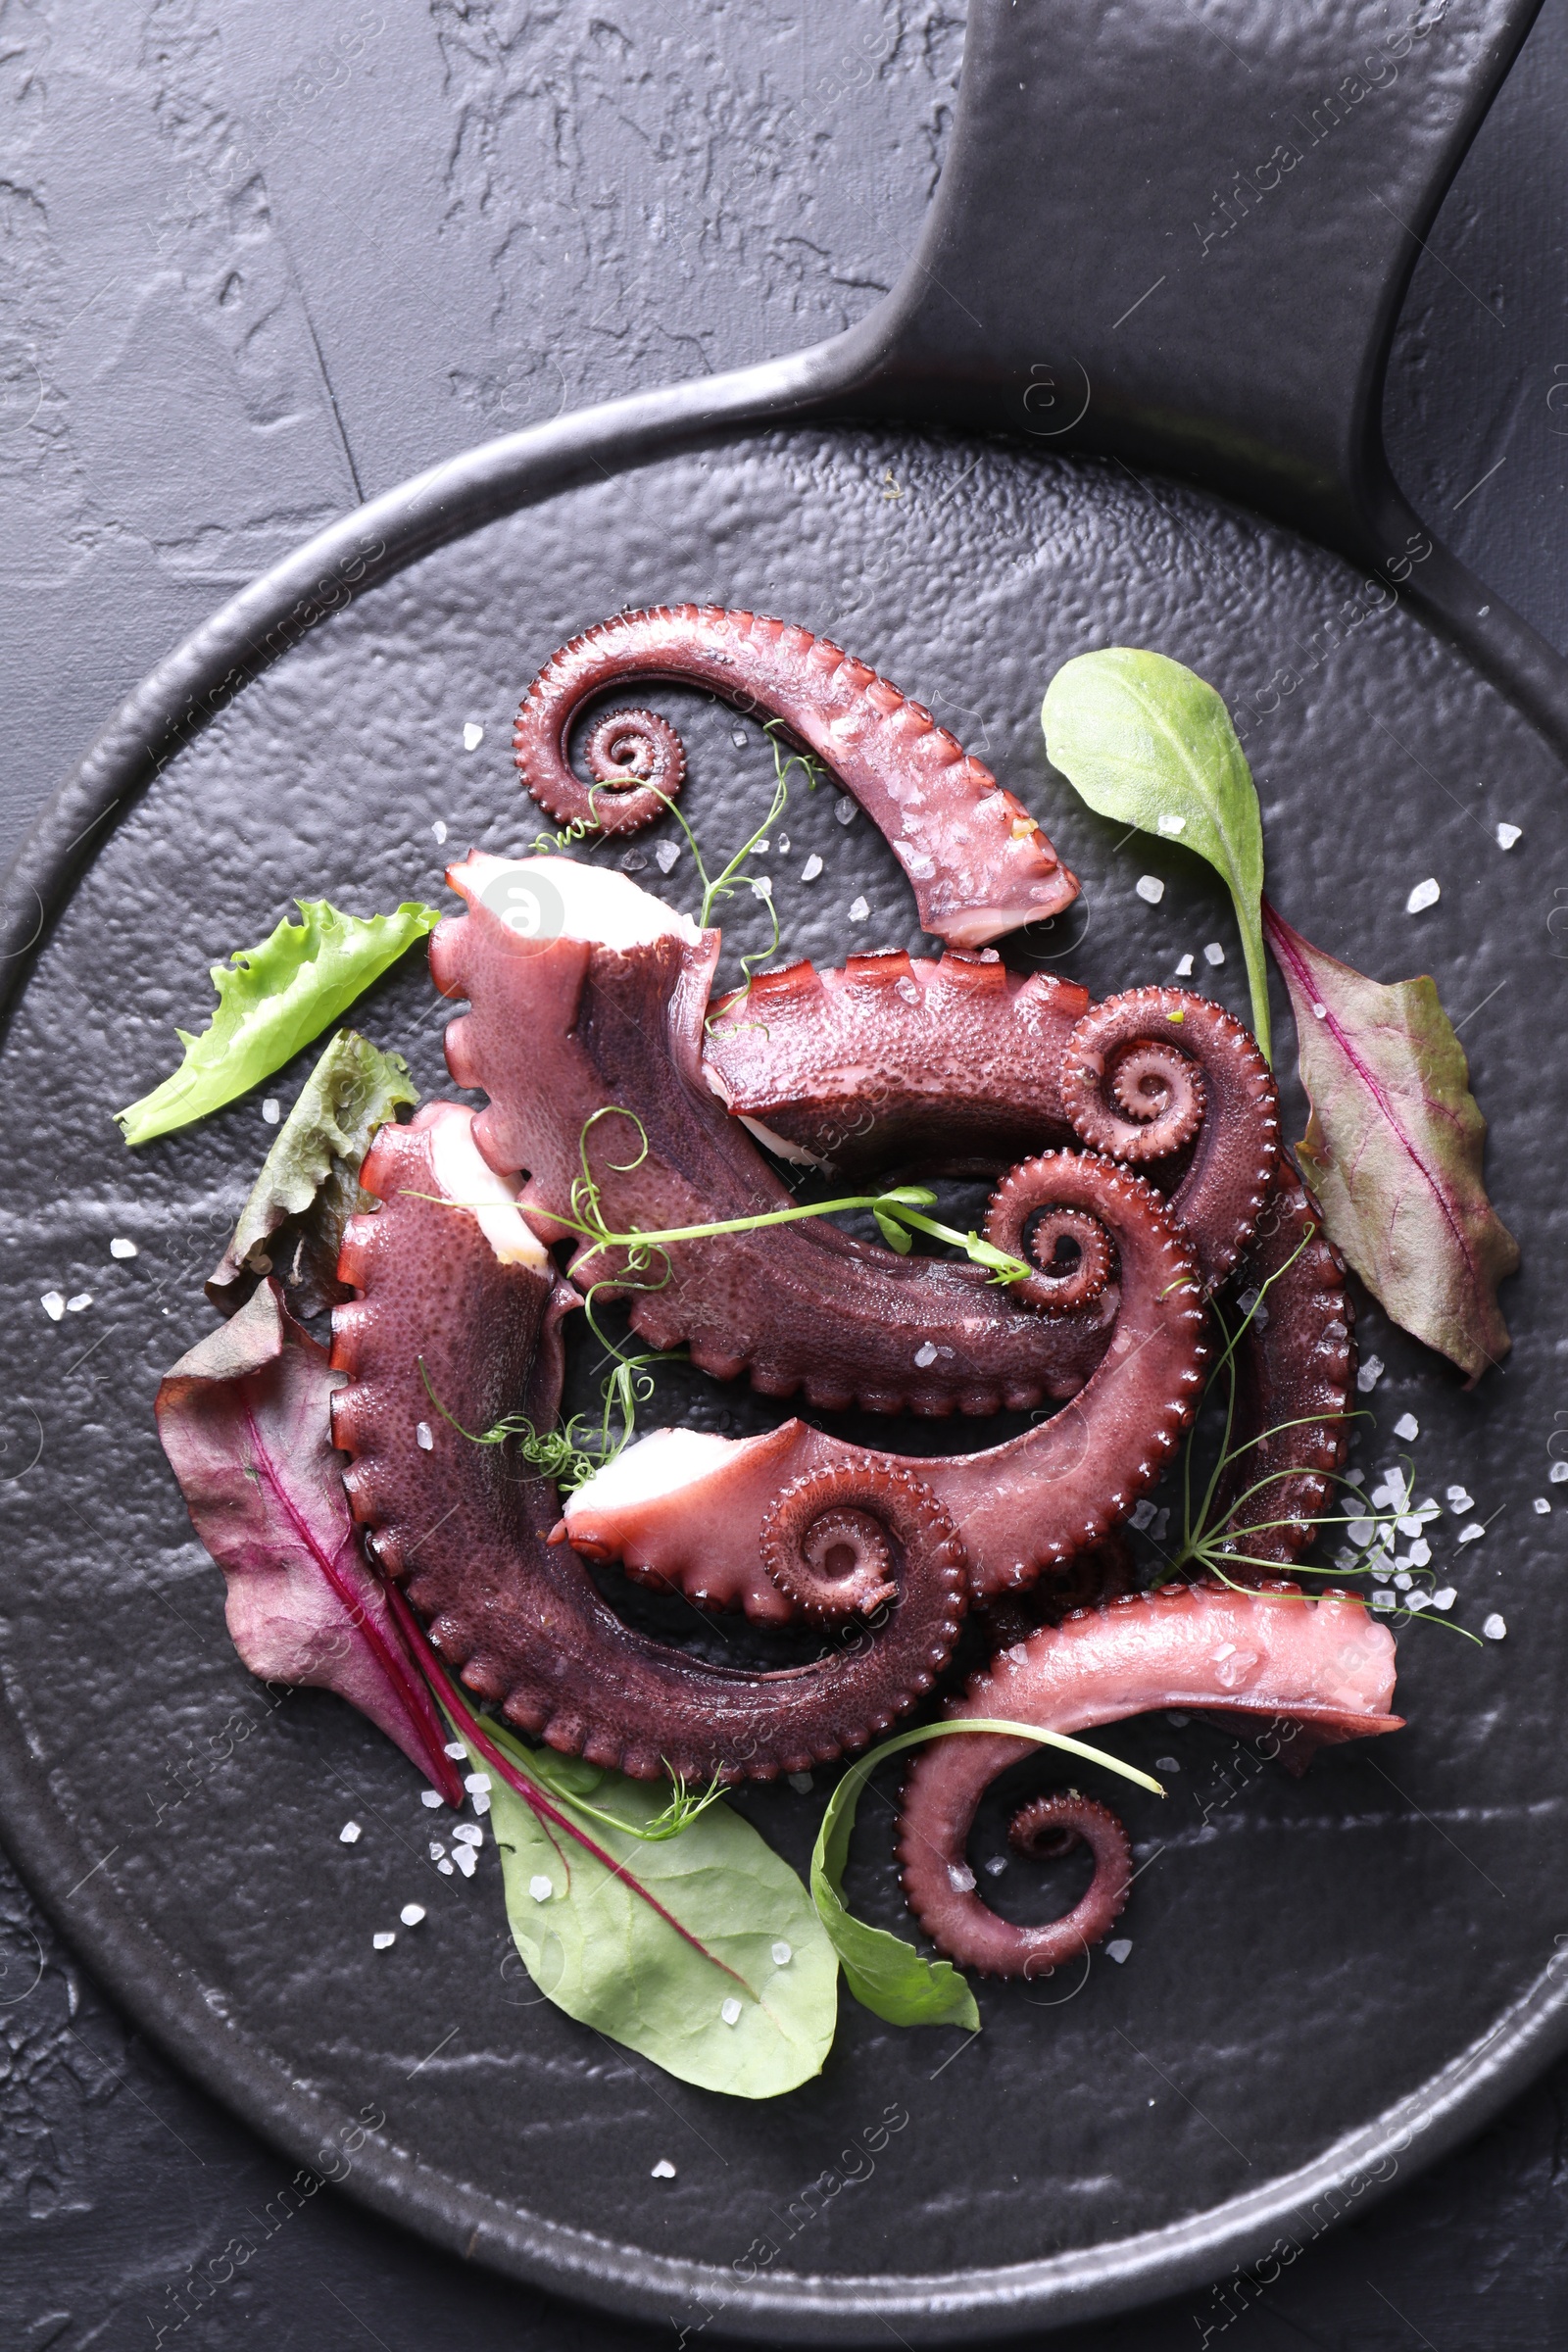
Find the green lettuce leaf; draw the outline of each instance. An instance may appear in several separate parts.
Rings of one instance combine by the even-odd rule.
[[[798,1876],[726,1802],[713,1802],[677,1836],[651,1844],[634,1834],[665,1810],[669,1789],[526,1746],[487,1720],[481,1734],[547,1801],[544,1815],[507,1785],[458,1718],[476,1769],[490,1773],[492,1824],[501,1855],[508,1917],[517,1950],[539,1990],[569,2015],[696,2086],[759,2100],[788,2091],[820,2073],[837,2026],[836,1963],[832,1946]],[[572,1821],[574,1800],[592,1796],[594,1812]],[[607,1810],[629,1825],[624,1831],[605,1826]]]
[[[1160,1784],[1135,1768],[1073,1738],[1021,1723],[985,1719],[941,1720],[892,1738],[851,1766],[833,1790],[818,1834],[810,1869],[810,1892],[854,1997],[880,2019],[899,2026],[951,2025],[978,2032],[981,2020],[966,1980],[946,1960],[927,1961],[907,1940],[854,1918],[843,1902],[843,1880],[858,1800],[871,1774],[884,1762],[906,1749],[951,1735],[979,1733],[1002,1734],[1059,1748],[1163,1795]]]
[[[339,1031],[319,1056],[265,1160],[224,1254],[206,1285],[208,1299],[222,1312],[233,1312],[261,1277],[276,1269],[296,1312],[313,1312],[347,1296],[334,1277],[345,1225],[360,1203],[359,1172],[377,1127],[419,1100],[402,1055],[384,1053],[353,1030]]]
[[[442,918],[440,909],[409,901],[389,914],[361,918],[342,913],[324,901],[297,903],[304,922],[281,921],[268,940],[210,969],[220,1003],[210,1024],[199,1036],[175,1031],[186,1053],[178,1069],[147,1095],[117,1114],[128,1146],[136,1146],[183,1126],[229,1102],[279,1068],[339,1015],[417,939],[428,934]]]
[[[1321,1205],[1326,1231],[1396,1323],[1454,1361],[1473,1379],[1505,1354],[1512,1344],[1495,1298],[1499,1281],[1519,1268],[1519,1248],[1491,1205],[1482,1177],[1486,1123],[1469,1088],[1467,1059],[1429,976],[1381,985],[1306,942],[1264,902],[1267,937],[1290,992],[1311,1117],[1296,1152]]]
[[[1112,648],[1071,659],[1052,679],[1041,710],[1049,757],[1093,810],[1114,821],[1177,842],[1205,858],[1222,876],[1231,891],[1249,977],[1254,1032],[1265,1057],[1272,1059],[1266,966],[1260,914],[1264,856],[1260,810],[1250,770],[1223,701],[1214,689],[1181,663],[1152,651]]]

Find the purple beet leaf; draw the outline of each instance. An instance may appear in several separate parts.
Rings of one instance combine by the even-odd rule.
[[[276,1283],[268,1279],[233,1317],[191,1349],[163,1379],[156,1401],[160,1435],[201,1542],[227,1578],[226,1623],[236,1650],[252,1672],[269,1681],[330,1688],[367,1715],[398,1745],[453,1806],[464,1801],[461,1775],[444,1751],[445,1727],[360,1548],[330,1433],[329,1397],[341,1378],[330,1370],[327,1352],[287,1315]]]

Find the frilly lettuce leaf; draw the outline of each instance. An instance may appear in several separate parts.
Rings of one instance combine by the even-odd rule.
[[[210,969],[220,1003],[208,1028],[198,1036],[175,1031],[186,1053],[178,1069],[147,1095],[118,1113],[126,1144],[134,1147],[188,1124],[237,1098],[280,1067],[337,1017],[417,939],[427,935],[442,918],[441,910],[416,902],[403,903],[393,913],[361,918],[345,914],[324,901],[297,901],[303,923],[283,919],[268,940]]]

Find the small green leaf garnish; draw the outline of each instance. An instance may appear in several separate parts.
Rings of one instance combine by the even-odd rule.
[[[888,1740],[851,1766],[832,1792],[818,1833],[810,1868],[810,1893],[855,1999],[886,2022],[900,2026],[954,2025],[977,2032],[981,2021],[967,1982],[947,1960],[928,1961],[906,1940],[854,1918],[843,1902],[843,1878],[858,1801],[869,1777],[883,1762],[908,1748],[954,1734],[986,1733],[1015,1737],[1062,1750],[1081,1760],[1097,1764],[1162,1797],[1165,1789],[1152,1776],[1071,1737],[1009,1721],[975,1719],[928,1724]]]
[[[1049,757],[1092,809],[1110,819],[1173,841],[1204,858],[1225,879],[1233,899],[1250,982],[1254,1032],[1266,1059],[1271,1057],[1267,978],[1260,910],[1263,874],[1262,819],[1250,771],[1224,703],[1214,689],[1182,664],[1152,651],[1110,647],[1066,662],[1052,680],[1041,711]]]
[[[239,1304],[260,1276],[278,1268],[296,1314],[344,1297],[335,1284],[335,1268],[347,1221],[360,1204],[359,1172],[377,1127],[419,1100],[402,1055],[384,1053],[351,1029],[338,1032],[320,1055],[268,1153],[224,1254],[206,1286],[209,1300],[225,1313]]]
[[[178,1069],[148,1094],[117,1114],[127,1145],[136,1146],[173,1131],[224,1105],[275,1071],[346,1010],[416,940],[428,934],[442,918],[440,909],[409,901],[390,913],[364,918],[344,914],[323,901],[297,901],[303,923],[283,920],[261,946],[233,953],[228,964],[210,967],[219,1003],[208,1028],[199,1035],[175,1031],[186,1053]]]

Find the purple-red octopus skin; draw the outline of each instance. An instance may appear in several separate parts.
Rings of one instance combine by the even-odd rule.
[[[471,1112],[459,1104],[431,1103],[408,1126],[382,1126],[361,1176],[381,1206],[349,1221],[338,1275],[358,1296],[335,1311],[332,1362],[348,1379],[333,1398],[333,1442],[351,1457],[344,1484],[383,1571],[403,1584],[436,1649],[468,1688],[525,1734],[638,1777],[760,1778],[808,1769],[868,1743],[925,1694],[953,1651],[967,1597],[963,1554],[949,1515],[906,1463],[836,1466],[777,1496],[767,1531],[776,1557],[801,1544],[807,1569],[823,1548],[812,1534],[828,1521],[828,1564],[847,1525],[866,1552],[879,1547],[898,1600],[814,1663],[770,1673],[707,1665],[630,1629],[600,1596],[580,1557],[545,1539],[560,1509],[554,1483],[530,1471],[510,1446],[476,1442],[504,1415],[521,1410],[541,1430],[556,1426],[562,1385],[561,1318],[575,1302],[503,1184],[486,1169],[471,1142]]]
[[[577,778],[566,756],[571,722],[588,702],[624,683],[666,679],[701,687],[747,713],[779,721],[789,740],[814,755],[856,799],[889,843],[910,882],[924,929],[955,947],[980,947],[1019,926],[1049,918],[1072,903],[1079,887],[1024,807],[923,708],[839,648],[801,627],[744,611],[680,604],[621,613],[584,632],[554,655],[528,689],[516,720],[513,746],[521,778],[533,797],[564,825],[586,820],[612,834],[638,830],[661,814],[676,789],[683,771],[675,730],[646,711],[613,713],[594,729],[591,787]]]
[[[516,863],[475,856],[449,873],[471,911],[438,927],[430,964],[441,993],[471,1004],[447,1030],[447,1060],[457,1084],[489,1094],[473,1132],[486,1160],[502,1174],[529,1170],[522,1203],[548,1240],[564,1237],[587,1157],[608,1230],[657,1232],[790,1209],[797,1204],[739,1122],[727,1115],[701,1074],[703,1024],[718,943],[617,873],[549,857]],[[578,1287],[627,1295],[634,1329],[657,1349],[688,1344],[694,1363],[720,1378],[748,1374],[759,1392],[833,1409],[987,1414],[1077,1394],[1106,1350],[1118,1306],[1113,1286],[1076,1313],[1043,1314],[993,1283],[982,1266],[908,1255],[850,1237],[822,1219],[670,1244],[639,1276],[624,1251],[580,1241],[569,1269]],[[557,934],[517,936],[507,921],[508,892],[535,926],[548,891]]]
[[[1113,1242],[1120,1267],[1114,1335],[1084,1391],[1054,1416],[1015,1439],[976,1454],[922,1458],[919,1476],[952,1514],[967,1555],[974,1599],[1030,1585],[1043,1571],[1096,1544],[1128,1514],[1168,1464],[1200,1394],[1207,1348],[1201,1290],[1192,1247],[1158,1196],[1135,1174],[1086,1153],[1062,1152],[1025,1164],[1040,1200],[1055,1199],[1096,1216]],[[633,1576],[674,1588],[708,1608],[740,1606],[758,1617],[781,1617],[780,1597],[759,1560],[759,1532],[779,1486],[805,1472],[853,1461],[892,1461],[792,1420],[764,1436],[736,1441],[687,1430],[659,1431],[635,1444],[569,1497],[561,1533],[589,1557],[620,1558]]]
[[[1000,1718],[1072,1736],[1152,1709],[1218,1710],[1297,1726],[1314,1745],[1397,1730],[1402,1720],[1391,1714],[1396,1652],[1390,1633],[1352,1596],[1332,1592],[1313,1601],[1286,1583],[1243,1593],[1217,1584],[1168,1586],[1149,1595],[1127,1595],[1044,1630],[996,1658],[946,1712],[951,1719]],[[1004,1920],[981,1900],[964,1851],[982,1792],[998,1775],[1041,1750],[1022,1739],[975,1733],[931,1742],[920,1750],[906,1783],[899,1823],[898,1853],[906,1896],[925,1933],[954,1963],[992,1976],[1033,1976],[1077,1957],[1108,1929],[1126,1895],[1126,1874],[1107,1840],[1088,1893],[1065,1919],[1028,1928]]]
[[[998,1168],[1050,1146],[1078,1144],[1138,1167],[1159,1185],[1196,1243],[1210,1287],[1231,1272],[1256,1222],[1279,1160],[1278,1102],[1271,1073],[1249,1031],[1213,1002],[1178,988],[1144,986],[1094,1004],[1080,986],[1051,976],[1018,977],[996,959],[950,954],[932,961],[899,952],[851,957],[842,969],[820,973],[808,961],[758,976],[748,991],[722,1000],[703,1047],[708,1083],[772,1151],[847,1173],[981,1162]]]

